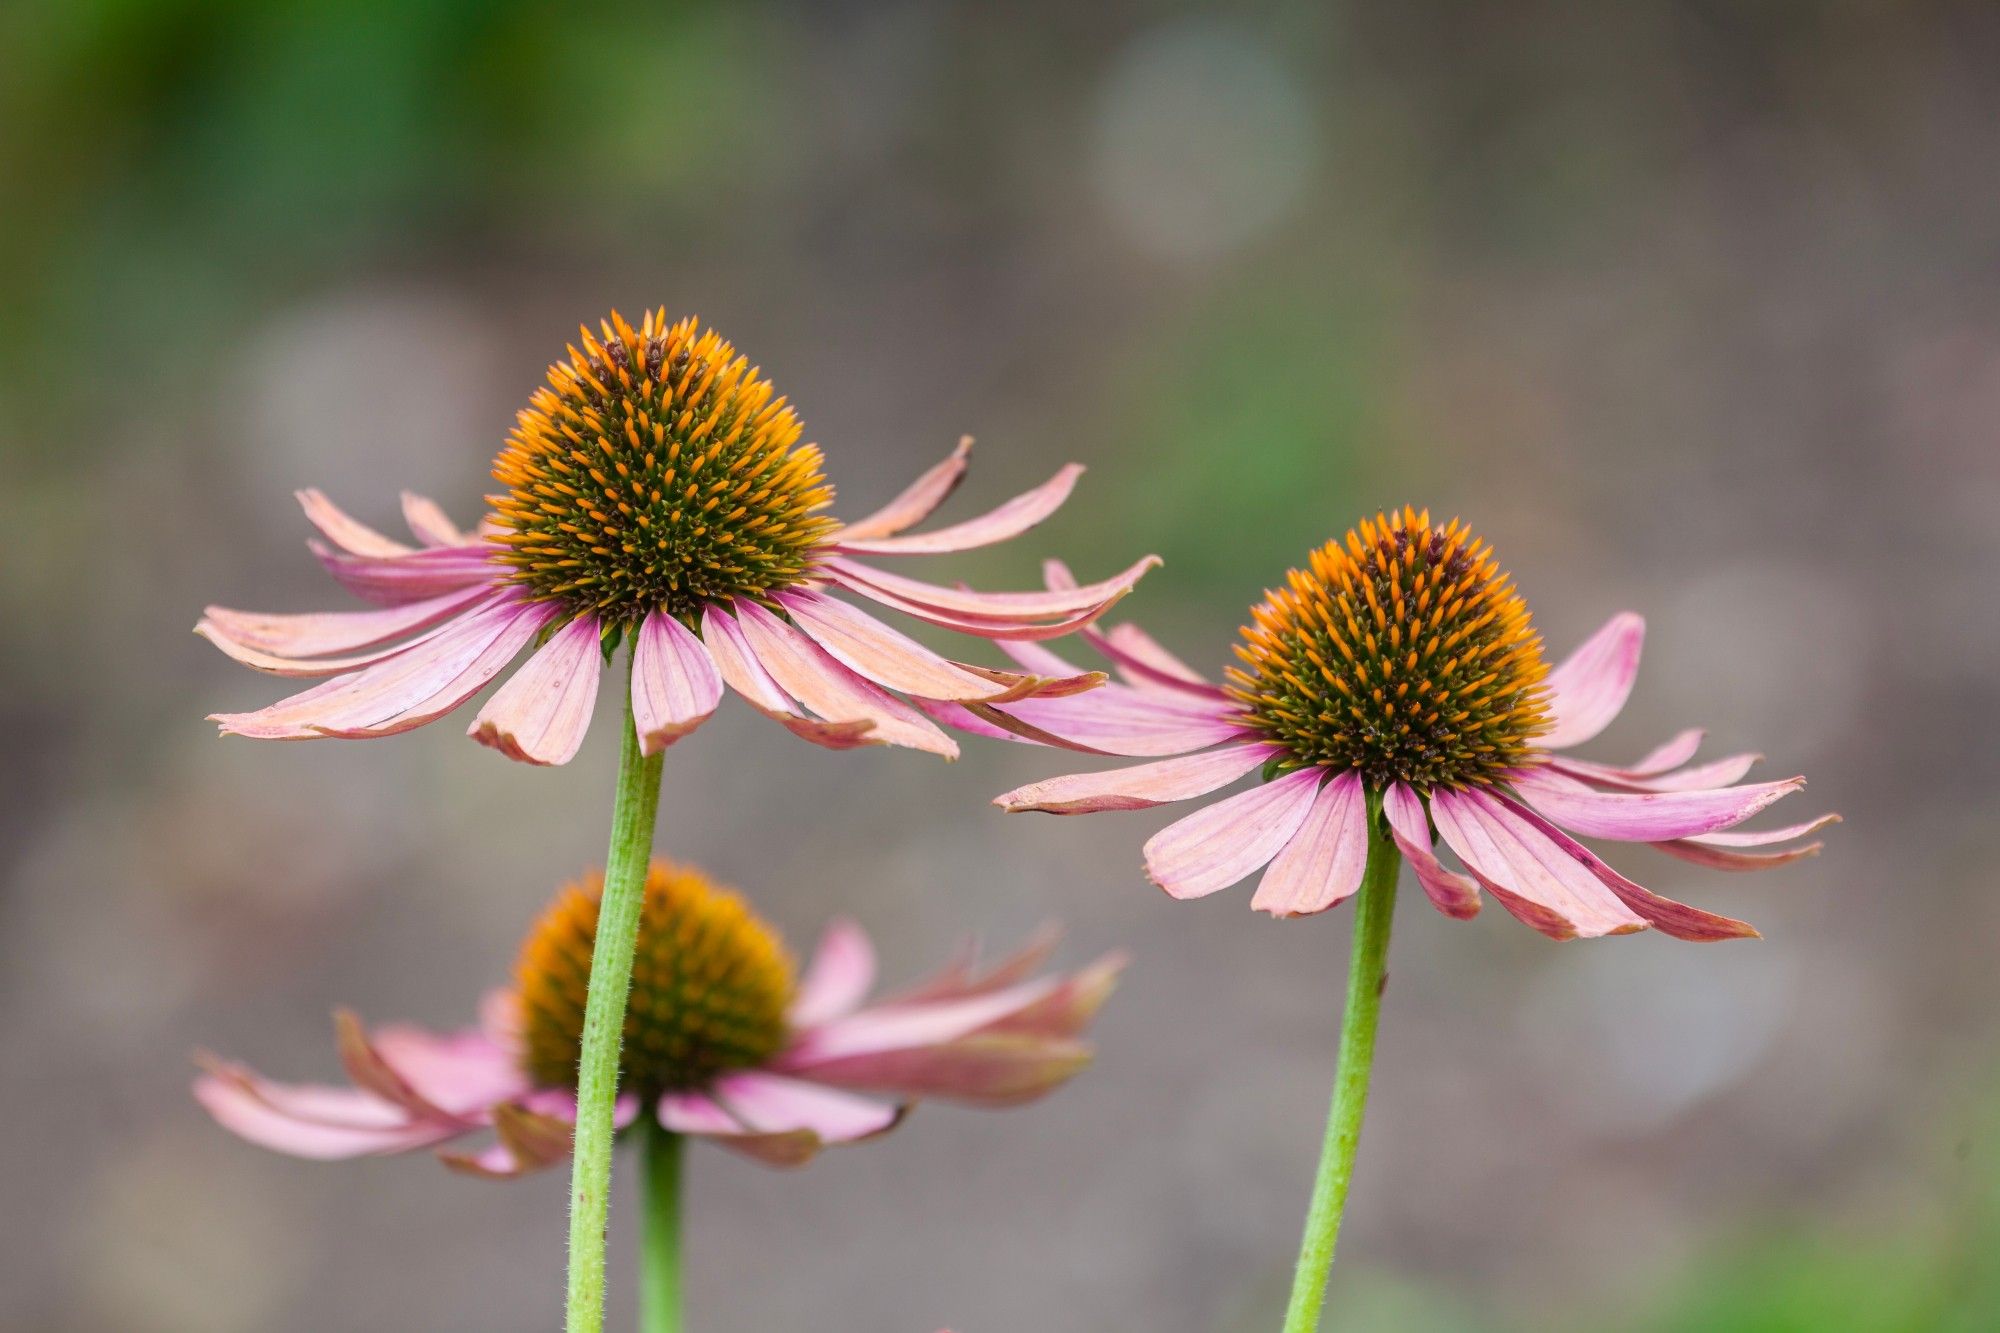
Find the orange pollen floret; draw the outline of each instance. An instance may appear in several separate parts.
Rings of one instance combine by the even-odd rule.
[[[1375,788],[1399,779],[1424,789],[1484,784],[1532,759],[1532,739],[1548,729],[1547,665],[1525,601],[1495,562],[1490,547],[1457,521],[1435,526],[1428,512],[1405,508],[1398,514],[1381,514],[1311,554],[1307,569],[1296,569],[1253,610],[1236,651],[1244,665],[1228,668],[1228,693],[1243,706],[1245,722],[1287,750],[1282,765],[1357,768]]]
[[[818,445],[798,443],[803,429],[792,408],[728,342],[690,317],[670,326],[663,310],[648,312],[636,330],[614,311],[595,336],[586,328],[531,398],[494,463],[493,476],[505,491],[490,498],[503,560],[532,594],[627,625],[660,608],[692,622],[706,602],[734,597],[764,598],[809,576],[818,546],[837,524],[821,512],[832,500]]]
[[[760,1065],[782,1048],[787,1035],[786,1012],[794,993],[793,962],[777,935],[733,892],[715,885],[697,870],[655,860],[648,873],[620,1061],[620,1089],[646,1096],[700,1086],[721,1073]],[[593,873],[559,891],[525,940],[517,963],[516,986],[526,1072],[541,1086],[574,1089],[602,886],[602,874]]]

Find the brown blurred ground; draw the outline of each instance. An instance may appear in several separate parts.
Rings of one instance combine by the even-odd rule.
[[[1623,606],[1650,616],[1649,662],[1633,707],[1597,753],[1628,756],[1687,723],[1814,779],[1800,805],[1848,814],[1820,861],[1746,880],[1632,854],[1653,888],[1756,920],[1766,942],[1704,949],[1653,938],[1554,947],[1495,912],[1460,927],[1405,904],[1369,1135],[1334,1296],[1337,1328],[1985,1328],[1996,1314],[1995,1116],[2000,495],[2000,21],[1984,6],[1420,6],[1254,17],[1159,6],[693,6],[659,18],[599,7],[558,19],[524,6],[363,6],[329,27],[257,7],[149,0],[0,12],[0,605],[6,764],[0,771],[1,1326],[138,1333],[552,1327],[560,1279],[563,1181],[494,1188],[409,1158],[332,1168],[265,1156],[212,1129],[184,1094],[191,1050],[205,1044],[291,1077],[331,1076],[328,1010],[460,1023],[555,882],[601,857],[613,752],[605,727],[563,772],[512,766],[441,726],[378,745],[216,743],[202,714],[278,694],[186,633],[205,601],[272,609],[331,605],[287,494],[310,483],[383,524],[406,485],[471,518],[510,415],[579,320],[659,302],[717,323],[793,396],[856,513],[971,431],[982,440],[960,514],[1082,459],[1092,468],[1071,508],[1016,549],[951,564],[997,586],[1057,552],[1098,573],[1151,548],[1168,562],[1126,606],[1196,662],[1219,666],[1243,607],[1293,559],[1373,507],[1410,500],[1466,516],[1500,549],[1558,653]],[[1045,1105],[1004,1116],[930,1107],[893,1138],[787,1176],[697,1153],[689,1257],[697,1328],[1060,1332],[1268,1328],[1287,1273],[1324,1102],[1348,921],[1274,925],[1235,894],[1179,908],[1141,882],[1136,848],[1159,818],[1004,819],[986,799],[1059,763],[1016,747],[975,746],[951,769],[911,754],[822,755],[733,705],[669,759],[661,845],[742,885],[802,944],[836,910],[868,923],[895,978],[922,970],[968,930],[1001,945],[1051,915],[1071,923],[1070,960],[1116,943],[1137,960],[1102,1024],[1100,1066]]]

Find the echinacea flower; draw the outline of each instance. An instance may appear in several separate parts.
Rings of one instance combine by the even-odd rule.
[[[832,499],[817,445],[799,443],[802,425],[789,405],[730,344],[690,319],[670,325],[660,310],[633,327],[615,313],[550,370],[495,462],[491,515],[474,531],[460,530],[432,501],[405,494],[403,512],[417,544],[395,541],[352,518],[315,490],[299,496],[320,537],[311,548],[337,580],[377,610],[272,615],[210,607],[196,629],[235,660],[275,675],[331,679],[256,711],[214,715],[223,733],[280,740],[394,735],[458,709],[533,644],[534,654],[480,709],[469,732],[482,743],[531,764],[562,764],[577,752],[594,708],[602,654],[624,638],[633,644],[632,706],[643,753],[651,755],[704,722],[727,687],[802,737],[828,747],[889,743],[954,757],[957,744],[926,715],[1087,689],[1102,678],[1089,672],[1053,679],[948,660],[833,593],[837,591],[973,637],[1043,639],[1085,626],[1133,588],[1154,557],[1090,587],[993,594],[926,582],[880,568],[869,560],[960,552],[1011,539],[1050,516],[1067,498],[1082,468],[1067,465],[1046,483],[977,518],[911,535],[963,478],[969,441],[874,514],[844,525],[822,512]]]
[[[1572,758],[1567,751],[1597,736],[1622,710],[1636,678],[1645,624],[1622,612],[1551,670],[1525,603],[1486,545],[1457,521],[1442,526],[1410,508],[1368,521],[1320,549],[1252,611],[1224,685],[1207,680],[1130,623],[1084,634],[1118,669],[1123,681],[1071,699],[1012,702],[1003,728],[967,715],[960,724],[1102,754],[1152,758],[1152,763],[1031,783],[996,799],[1007,810],[1070,814],[1137,809],[1206,797],[1255,772],[1265,780],[1166,826],[1143,849],[1148,876],[1174,898],[1200,898],[1263,870],[1252,906],[1283,917],[1322,912],[1351,896],[1363,882],[1371,811],[1378,808],[1433,905],[1455,919],[1476,914],[1481,886],[1522,922],[1554,938],[1604,936],[1655,927],[1682,940],[1755,936],[1751,925],[1655,895],[1599,859],[1577,837],[1648,843],[1682,859],[1721,870],[1761,870],[1814,854],[1821,844],[1797,842],[1838,816],[1752,833],[1736,826],[1805,784],[1803,778],[1739,784],[1758,756],[1744,754],[1691,764],[1702,733],[1685,730],[1628,766]],[[1030,670],[1067,676],[1076,670],[1036,644],[1010,650]],[[1449,869],[1433,852],[1433,826],[1466,872]],[[1050,566],[1051,588],[1075,586],[1060,566]]]
[[[863,1005],[876,973],[869,937],[850,922],[828,928],[805,975],[796,981],[784,943],[741,899],[695,870],[656,861],[649,873],[621,1057],[619,1123],[627,1128],[646,1115],[672,1133],[706,1139],[770,1165],[801,1165],[825,1145],[857,1142],[887,1132],[919,1098],[1001,1107],[1036,1099],[1076,1074],[1091,1057],[1079,1036],[1114,985],[1123,959],[1109,955],[1075,973],[1035,976],[1054,944],[1047,936],[987,968],[966,954],[915,988]],[[341,1159],[438,1147],[447,1164],[478,1175],[509,1178],[559,1162],[570,1152],[576,1073],[601,882],[595,875],[561,890],[523,943],[513,988],[489,994],[477,1028],[440,1034],[401,1024],[368,1031],[349,1013],[336,1018],[337,1047],[352,1087],[278,1083],[235,1064],[210,1059],[194,1094],[221,1125],[260,1146],[303,1158]],[[490,1130],[492,1143],[469,1153],[439,1147]]]

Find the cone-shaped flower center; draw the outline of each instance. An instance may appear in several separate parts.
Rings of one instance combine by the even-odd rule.
[[[1249,724],[1288,750],[1288,764],[1357,768],[1376,787],[1392,780],[1451,787],[1487,782],[1526,759],[1530,740],[1548,727],[1544,684],[1547,668],[1526,604],[1494,560],[1490,548],[1457,522],[1434,527],[1428,514],[1406,508],[1398,516],[1379,516],[1311,554],[1308,569],[1290,571],[1287,583],[1255,608],[1237,651],[1246,666],[1229,668],[1230,693],[1245,706]]]
[[[785,1013],[794,992],[792,961],[778,937],[736,894],[714,885],[696,870],[656,861],[649,871],[621,1052],[620,1089],[646,1096],[699,1085],[726,1071],[759,1065],[779,1050],[786,1037]],[[517,987],[526,1071],[539,1085],[574,1088],[603,877],[593,874],[561,890],[525,940],[517,966]]]
[[[835,522],[816,513],[832,499],[817,445],[798,445],[802,427],[792,409],[731,345],[690,318],[668,328],[663,311],[649,313],[636,331],[614,312],[597,337],[581,330],[582,346],[550,369],[496,460],[492,475],[507,491],[491,498],[506,562],[535,594],[627,624],[660,607],[690,620],[708,600],[759,596],[797,583],[808,573],[814,549]]]

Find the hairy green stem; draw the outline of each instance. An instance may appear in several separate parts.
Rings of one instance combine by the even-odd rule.
[[[657,810],[663,755],[642,756],[632,714],[629,678],[625,694],[622,752],[589,981],[579,1067],[571,1199],[566,1333],[601,1333],[604,1317],[606,1231],[621,1040]]]
[[[684,1138],[649,1117],[644,1119],[642,1209],[643,1222],[640,1279],[641,1333],[682,1333],[681,1248],[681,1202]]]
[[[1356,905],[1352,952],[1333,1094],[1320,1159],[1283,1328],[1284,1333],[1313,1333],[1318,1329],[1368,1095],[1383,988],[1386,983],[1386,962],[1401,856],[1382,822],[1376,802],[1371,799],[1369,814],[1370,842],[1367,865]]]

